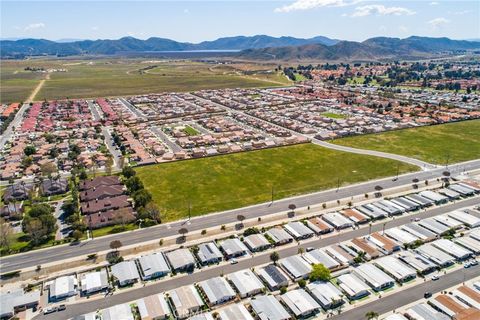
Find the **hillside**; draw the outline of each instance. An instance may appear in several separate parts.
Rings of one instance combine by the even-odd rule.
[[[155,51],[174,51],[197,50],[241,50],[253,48],[296,46],[317,43],[328,45],[333,45],[339,41],[321,36],[308,39],[304,39],[291,37],[279,37],[279,38],[263,35],[257,35],[255,36],[243,36],[220,38],[213,41],[206,41],[196,44],[176,41],[168,39],[155,37],[144,40],[137,39],[132,37],[126,37],[116,40],[86,40],[70,42],[58,42],[40,39],[0,40],[0,55],[4,58],[15,57],[20,58],[33,55],[58,55],[63,56],[87,54],[94,55],[110,55],[124,53]]]
[[[381,37],[372,38],[362,42],[341,41],[331,46],[327,46],[320,44],[271,48],[253,49],[245,50],[239,53],[238,57],[246,59],[263,60],[277,59],[280,60],[307,60],[311,59],[320,60],[367,60],[421,58],[432,57],[438,54],[445,53],[453,53],[476,49],[480,49],[480,42],[457,40],[453,40],[446,38],[430,38],[413,36],[405,39]]]

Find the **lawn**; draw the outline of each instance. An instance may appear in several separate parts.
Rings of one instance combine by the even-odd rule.
[[[323,116],[334,119],[343,119],[347,118],[346,116],[341,114],[330,112],[325,112],[321,114]]]
[[[129,231],[137,229],[138,225],[133,223],[129,224],[124,225],[126,226],[116,225],[108,226],[92,230],[93,237],[95,238],[103,236],[108,235],[114,234],[122,232]]]
[[[146,188],[152,193],[154,201],[166,214],[162,217],[164,221],[172,221],[188,216],[189,203],[192,215],[199,215],[270,201],[273,187],[275,199],[336,187],[339,179],[341,186],[367,180],[396,174],[398,162],[390,160],[340,152],[324,148],[311,144],[303,144],[294,146],[255,151],[191,160],[140,167],[136,168],[137,174],[142,180]],[[416,167],[400,163],[400,172],[415,171]]]
[[[400,130],[376,134],[357,136],[334,140],[333,143],[341,145],[375,150],[392,153],[400,154],[418,159],[431,163],[443,165],[447,163],[453,163],[471,160],[480,158],[480,120],[466,121],[446,124]]]
[[[189,136],[195,136],[199,134],[199,132],[195,129],[189,126],[185,126],[184,132]]]

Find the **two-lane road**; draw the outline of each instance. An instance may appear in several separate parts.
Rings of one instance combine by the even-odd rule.
[[[441,177],[446,168],[441,168],[430,171],[417,172],[400,176],[396,179],[386,178],[335,189],[275,201],[232,210],[221,213],[206,215],[192,218],[187,228],[191,232],[231,223],[235,223],[238,215],[244,215],[247,220],[287,210],[289,205],[293,203],[299,208],[315,205],[343,198],[348,198],[358,195],[362,195],[368,192],[374,192],[376,186],[380,185],[384,189],[411,185],[413,179],[423,180]],[[170,223],[134,231],[119,234],[105,238],[98,238],[72,246],[66,245],[49,248],[30,252],[5,257],[0,260],[1,273],[5,273],[26,268],[98,252],[109,250],[109,243],[113,240],[121,240],[124,246],[136,244],[165,237],[177,235],[179,229],[185,226],[185,220]],[[468,170],[480,169],[480,160],[450,166],[449,170],[454,175]]]
[[[155,283],[127,291],[120,291],[113,295],[102,299],[88,301],[76,304],[68,305],[67,310],[61,313],[49,315],[48,317],[41,316],[39,319],[63,319],[72,317],[97,310],[109,307],[116,304],[125,303],[144,297],[183,286],[195,283],[224,274],[230,273],[268,263],[271,261],[268,252],[245,259],[239,259],[237,264],[226,264],[219,266],[213,266],[204,268],[192,274]],[[297,254],[299,247],[313,247],[318,248],[349,240],[356,237],[360,237],[368,234],[369,228],[364,226],[364,228],[343,232],[336,235],[324,238],[316,238],[315,240],[303,243],[299,246],[292,246],[284,248],[280,247],[276,249],[280,257],[283,258]],[[480,203],[480,198],[472,198],[467,200],[432,209],[418,214],[415,216],[423,219]],[[406,215],[389,221],[387,225],[388,228],[405,224],[411,221],[411,215]],[[372,232],[381,231],[384,226],[381,224],[372,225]],[[347,318],[350,319],[358,319],[356,318]]]

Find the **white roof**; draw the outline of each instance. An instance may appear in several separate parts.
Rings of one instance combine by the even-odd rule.
[[[191,311],[199,308],[204,305],[203,301],[201,298],[194,285],[190,285],[177,288],[168,292],[170,298],[172,302],[174,308],[175,308],[178,315],[188,315]]]
[[[302,278],[310,273],[312,269],[311,265],[299,255],[296,255],[288,257],[279,260],[279,265],[281,265],[286,272],[294,279]]]
[[[447,213],[448,216],[465,224],[470,227],[475,228],[480,226],[480,218],[475,217],[475,216],[462,211],[455,211]]]
[[[274,242],[279,243],[277,242],[290,241],[294,239],[283,229],[276,227],[269,229],[266,233],[266,235],[270,236]]]
[[[399,260],[391,256],[386,256],[375,260],[374,263],[394,277],[396,280],[402,281],[403,279],[416,276],[416,272],[414,269],[403,263]]]
[[[134,317],[132,313],[131,308],[128,304],[124,303],[126,304],[121,304],[115,305],[106,309],[103,309],[101,312],[102,316],[102,320],[134,320]]]
[[[170,269],[162,253],[155,253],[138,258],[137,260],[143,273],[145,277],[151,277],[151,276],[159,273],[162,274],[170,273]]]
[[[297,221],[293,221],[295,222],[289,222],[288,224],[284,225],[285,230],[290,233],[290,234],[296,238],[300,238],[310,236],[314,234],[315,233],[301,222]]]
[[[453,256],[458,259],[462,259],[467,257],[471,255],[473,253],[472,252],[460,246],[449,240],[445,239],[440,239],[433,242],[432,241],[432,245],[445,252]]]
[[[120,283],[122,283],[126,281],[136,280],[140,277],[136,266],[134,262],[135,261],[123,261],[112,266],[111,269],[111,273],[117,278]]]
[[[478,241],[472,238],[468,237],[459,237],[461,238],[457,238],[453,239],[454,242],[471,251],[476,253],[480,252],[480,241]]]
[[[435,263],[439,265],[444,265],[450,263],[452,263],[455,259],[451,256],[442,251],[435,247],[431,244],[425,244],[415,249],[415,250]]]
[[[425,257],[419,254],[409,251],[403,251],[403,252],[397,255],[400,259],[417,270],[421,272],[423,272],[436,267],[436,265],[428,259]]]
[[[176,250],[165,253],[165,255],[167,258],[172,268],[175,270],[183,269],[191,265],[195,265],[195,259],[189,250],[185,248],[181,248]]]
[[[403,244],[406,243],[411,243],[419,239],[415,236],[405,231],[404,231],[397,227],[395,227],[385,230],[385,234],[389,237]]]
[[[448,198],[433,191],[427,190],[421,192],[418,194],[428,199],[435,201],[444,201],[448,200]]]
[[[236,294],[235,293],[226,280],[222,277],[216,277],[203,281],[198,284],[201,288],[207,297],[210,303],[214,304],[234,298]]]
[[[257,315],[261,320],[285,320],[290,319],[290,315],[275,297],[270,295],[264,295],[251,300],[250,304]]]
[[[245,269],[227,275],[226,277],[231,281],[240,294],[243,296],[255,293],[264,288],[264,285],[250,269]]]
[[[218,309],[219,315],[221,320],[253,320],[253,318],[250,314],[249,312],[243,304],[237,303],[239,304],[233,304],[219,310]]]
[[[332,269],[339,266],[340,264],[321,249],[316,249],[309,252],[306,252],[303,256],[303,258],[312,264],[322,264],[326,267],[330,269]]]
[[[344,274],[337,277],[337,280],[341,289],[350,296],[355,296],[359,295],[363,293],[367,293],[370,288],[361,280],[357,277],[354,275],[350,273],[346,274]]]
[[[322,219],[334,226],[334,227],[339,228],[348,227],[353,225],[353,222],[349,219],[344,216],[340,213],[336,212],[330,212],[332,213],[327,213],[323,215],[322,214]]]
[[[215,320],[210,312],[204,312],[200,314],[197,314],[187,319],[192,320]]]
[[[210,242],[206,243],[203,243],[198,246],[198,251],[197,255],[201,262],[207,262],[213,260],[221,260],[223,256],[222,254],[214,242]]]
[[[320,306],[305,290],[301,289],[297,289],[295,290],[291,290],[280,296],[281,299],[287,306],[296,316],[300,316],[305,314],[309,314],[320,308]]]
[[[252,250],[270,245],[269,241],[266,239],[264,235],[260,234],[251,234],[251,235],[244,237],[244,241],[247,246]]]
[[[233,255],[243,254],[247,252],[248,252],[248,250],[246,246],[237,238],[232,238],[234,239],[227,239],[221,242],[220,241],[220,246],[228,256]]]
[[[320,302],[322,306],[326,306],[330,305],[333,301],[337,301],[342,300],[342,295],[341,291],[330,282],[323,282],[318,281],[308,284],[307,287],[308,291],[316,298],[316,300]]]
[[[136,302],[139,310],[140,316],[143,319],[148,319],[168,316],[171,312],[165,297],[164,293],[160,293],[137,300]]]
[[[364,263],[354,268],[354,273],[362,279],[366,281],[367,283],[375,288],[378,288],[386,285],[390,283],[395,283],[394,279],[378,268],[372,264],[368,263]]]
[[[52,283],[49,288],[49,294],[51,298],[60,297],[64,297],[66,296],[75,294],[75,287],[76,287],[78,283],[76,278],[73,274],[68,276],[63,276],[55,279]]]
[[[105,269],[101,269],[103,270],[92,272],[90,272],[82,275],[81,282],[82,291],[89,291],[102,289],[107,287],[108,285],[108,277],[107,273]]]
[[[450,228],[458,228],[462,226],[464,224],[461,222],[457,221],[457,220],[452,218],[445,214],[445,215],[434,216],[434,220]]]
[[[383,319],[384,320],[409,320],[406,317],[401,314],[392,314]]]

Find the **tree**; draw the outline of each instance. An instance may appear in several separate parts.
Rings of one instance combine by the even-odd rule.
[[[183,238],[185,239],[186,237],[187,232],[188,234],[188,229],[184,228],[180,228],[178,232],[182,237]]]
[[[111,175],[113,164],[114,164],[113,157],[109,154],[105,162],[105,170],[108,175]]]
[[[294,204],[289,204],[288,208],[289,208],[293,213],[296,208],[296,205]]]
[[[79,178],[82,180],[86,180],[88,177],[88,175],[85,169],[82,169],[79,174]]]
[[[28,156],[32,155],[36,153],[36,149],[35,146],[31,145],[29,145],[24,148],[24,153],[27,157]]]
[[[40,170],[41,170],[43,176],[47,176],[51,177],[53,174],[57,172],[57,168],[56,164],[50,161],[40,166]]]
[[[155,203],[151,202],[150,202],[145,205],[145,212],[148,216],[150,218],[158,223],[161,223],[161,213],[159,209]]]
[[[0,247],[3,247],[9,249],[11,240],[12,230],[12,229],[9,223],[7,223],[4,219],[0,218]]]
[[[125,184],[130,193],[133,193],[144,188],[143,184],[139,177],[135,176],[132,176],[126,180]]]
[[[36,204],[32,206],[28,213],[29,216],[32,217],[39,217],[43,215],[48,215],[52,213],[53,212],[53,208],[50,205],[43,203],[39,204]]]
[[[128,166],[122,169],[122,175],[127,179],[132,177],[136,175],[136,173],[134,169],[132,167]]]
[[[245,220],[245,216],[243,215],[237,215],[237,219],[240,223],[243,227],[243,221]]]
[[[304,279],[300,279],[298,282],[298,284],[300,288],[304,288],[306,285],[306,281]]]
[[[83,233],[79,230],[75,230],[72,232],[72,236],[75,241],[78,241],[83,235]]]
[[[373,319],[378,319],[378,315],[379,317],[378,313],[377,313],[373,311],[368,311],[365,315],[366,319],[370,320]]]
[[[271,253],[270,256],[270,260],[275,264],[276,264],[280,257],[278,253],[278,252],[275,251]]]
[[[329,269],[327,268],[322,264],[315,264],[312,266],[312,270],[310,273],[309,277],[310,281],[326,281],[330,280],[331,274]]]
[[[152,196],[151,195],[147,190],[143,189],[137,191],[133,194],[133,198],[135,203],[135,207],[137,208],[144,207],[152,200]]]
[[[121,241],[117,240],[114,240],[110,242],[110,247],[111,249],[116,251],[117,253],[118,251],[118,249],[122,247],[122,245]]]

